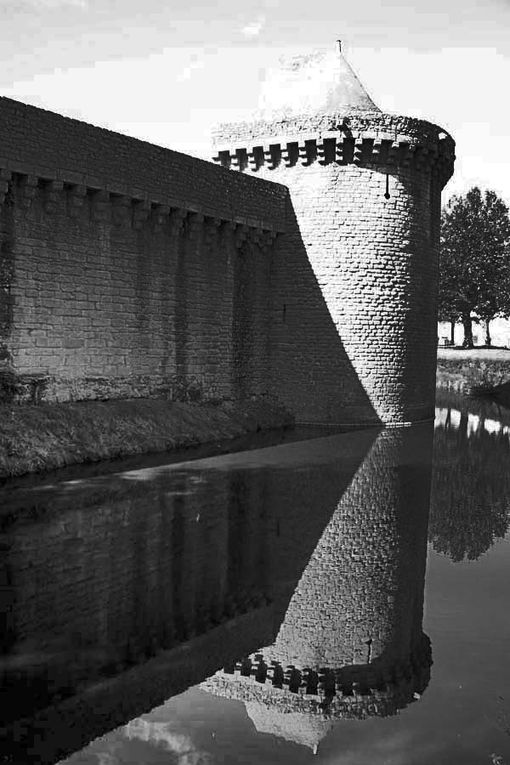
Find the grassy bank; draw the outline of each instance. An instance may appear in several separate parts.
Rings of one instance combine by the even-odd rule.
[[[282,407],[267,399],[259,398],[237,403],[223,403],[218,405],[169,402],[162,400],[139,399],[32,405],[0,405],[0,478],[4,478],[76,464],[169,450],[204,443],[237,437],[253,432],[292,425],[292,418]]]
[[[437,375],[437,386],[461,392],[468,393],[478,389],[489,389],[502,384],[510,380],[510,350],[495,348],[476,348],[472,349],[452,348],[438,348]]]

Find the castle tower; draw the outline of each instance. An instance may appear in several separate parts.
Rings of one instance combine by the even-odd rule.
[[[430,643],[422,628],[431,468],[432,423],[413,428],[382,431],[335,508],[299,580],[280,622],[274,642],[215,675],[202,685],[212,693],[242,700],[258,730],[271,733],[315,749],[337,719],[356,719],[393,714],[420,696],[428,682],[431,658]]]
[[[261,176],[286,185],[290,191],[285,234],[281,236],[271,262],[272,313],[271,368],[273,392],[304,422],[408,424],[433,417],[436,355],[436,304],[441,190],[454,171],[454,141],[442,129],[426,121],[383,113],[374,103],[343,56],[340,43],[337,51],[321,51],[285,60],[279,70],[268,74],[260,99],[260,110],[252,122],[220,125],[214,132],[215,160],[224,167]]]

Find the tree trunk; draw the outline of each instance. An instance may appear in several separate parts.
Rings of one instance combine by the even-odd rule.
[[[455,328],[456,322],[452,319],[450,323],[451,324],[450,335],[450,342],[451,346],[455,346]]]
[[[473,348],[474,346],[472,328],[472,320],[469,314],[462,316],[462,322],[464,330],[464,335],[463,348]]]
[[[491,347],[490,323],[490,320],[485,320],[485,327],[486,341],[486,345],[487,347]]]

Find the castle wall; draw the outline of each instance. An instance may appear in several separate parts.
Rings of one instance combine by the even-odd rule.
[[[270,255],[276,234],[284,228],[286,188],[234,175],[203,161],[5,99],[0,99],[0,218],[2,305],[0,320],[0,361],[14,369],[26,397],[51,401],[134,396],[162,396],[172,399],[213,399],[236,398],[268,392],[269,280]]]
[[[36,402],[150,396],[175,400],[210,401],[273,394],[301,421],[353,424],[366,423],[406,424],[433,416],[436,342],[435,326],[440,192],[453,166],[453,141],[436,127],[422,121],[376,114],[365,120],[328,115],[316,119],[234,126],[220,130],[221,141],[240,148],[218,150],[221,167],[6,99],[0,99],[0,280],[2,285],[0,319],[0,358],[3,395]],[[231,167],[252,171],[262,177],[227,171]]]

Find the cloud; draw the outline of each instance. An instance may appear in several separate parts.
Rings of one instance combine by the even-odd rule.
[[[37,9],[55,9],[65,7],[71,7],[84,9],[88,9],[88,0],[25,0],[26,4]]]
[[[176,77],[176,82],[183,82],[187,80],[191,79],[193,71],[199,69],[203,69],[205,64],[204,60],[199,58],[196,54],[191,57],[190,63],[182,69],[182,70]]]
[[[136,718],[130,722],[122,729],[126,738],[131,739],[136,738],[167,750],[175,755],[178,765],[212,765],[213,759],[209,753],[199,750],[188,735],[171,729],[171,723],[155,722],[141,718]]]
[[[260,16],[260,17],[241,28],[241,34],[247,38],[255,38],[260,34],[266,23],[266,16]]]

